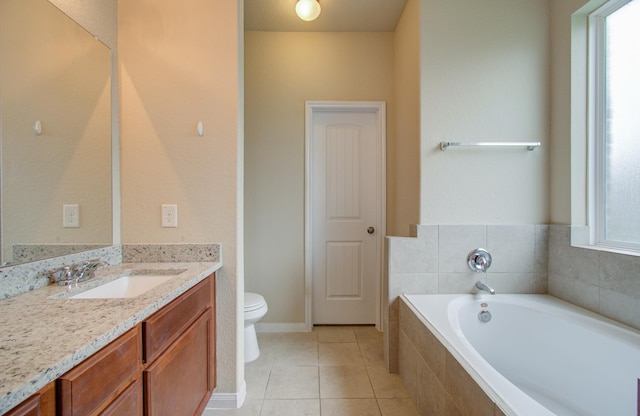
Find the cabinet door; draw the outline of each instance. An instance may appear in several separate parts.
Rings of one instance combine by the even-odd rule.
[[[138,325],[59,378],[58,383],[58,404],[61,416],[85,416],[98,414],[123,391],[135,377],[139,377],[141,366],[141,331]]]
[[[143,372],[146,416],[180,416],[200,415],[213,391],[213,363],[211,357],[212,328],[211,324],[212,314],[209,307],[160,357]]]
[[[130,416],[143,416],[143,398],[142,394],[143,392],[141,378],[139,377],[131,383],[104,411],[100,413],[100,416],[119,416],[123,415]]]

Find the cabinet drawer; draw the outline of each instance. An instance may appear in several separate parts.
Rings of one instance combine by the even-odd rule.
[[[201,315],[204,310],[211,306],[212,282],[210,277],[204,280],[142,323],[144,344],[143,351],[143,360],[147,363],[151,362],[178,337],[187,328]]]
[[[141,329],[138,325],[58,379],[58,407],[62,416],[83,416],[92,415],[102,410],[107,403],[112,400],[126,388],[130,381],[136,377],[141,371]]]

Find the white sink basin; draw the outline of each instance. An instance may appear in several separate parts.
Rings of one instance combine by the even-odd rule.
[[[70,297],[70,299],[95,299],[118,298],[130,298],[138,296],[175,277],[177,274],[141,274],[137,275],[124,276],[117,279]]]

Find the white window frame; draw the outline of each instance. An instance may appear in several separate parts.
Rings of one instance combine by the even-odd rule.
[[[606,32],[605,23],[606,17],[633,0],[592,0],[579,10],[572,17],[572,183],[572,213],[572,224],[571,245],[581,247],[640,256],[640,243],[632,243],[608,240],[605,239],[604,196],[605,156],[604,141],[606,129],[605,116],[606,80],[605,82]],[[586,220],[586,227],[578,225]]]

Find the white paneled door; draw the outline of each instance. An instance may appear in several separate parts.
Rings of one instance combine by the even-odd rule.
[[[372,103],[370,108],[364,103],[334,103],[324,105],[316,102],[308,104],[307,119],[308,168],[310,240],[312,293],[312,312],[314,324],[378,324],[382,243],[384,233],[384,104]]]

